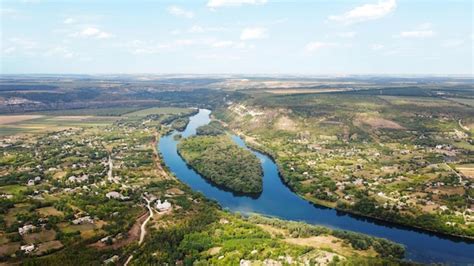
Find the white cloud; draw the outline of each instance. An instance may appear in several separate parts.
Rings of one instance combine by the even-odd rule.
[[[357,33],[352,31],[353,32],[343,32],[336,34],[338,37],[345,38],[353,38],[355,37]]]
[[[436,33],[432,30],[416,30],[412,31],[405,31],[401,32],[399,36],[403,38],[422,38],[433,37],[435,34]]]
[[[47,56],[57,57],[59,56],[67,59],[72,58],[76,55],[67,48],[62,46],[57,46],[55,47],[54,47],[45,52],[44,55]]]
[[[84,28],[84,29],[71,35],[72,37],[91,38],[101,39],[105,39],[113,37],[113,35],[107,32],[106,32],[94,27],[87,27],[89,28]]]
[[[76,20],[72,18],[67,18],[62,22],[65,24],[72,24],[76,22]]]
[[[19,12],[18,10],[10,8],[2,8],[4,7],[0,8],[0,16],[3,18],[19,19],[28,18],[24,14]]]
[[[381,44],[372,44],[371,47],[372,50],[377,50],[375,51],[383,49],[385,46]]]
[[[191,11],[189,11],[177,6],[169,6],[167,10],[168,10],[169,13],[175,16],[185,18],[190,19],[194,17],[194,13]]]
[[[238,56],[226,54],[223,55],[219,54],[202,54],[196,56],[196,59],[205,60],[226,60],[224,61],[233,60],[238,60],[242,59]]]
[[[22,3],[29,4],[37,4],[41,2],[41,0],[21,0]]]
[[[442,43],[442,46],[445,47],[458,47],[463,45],[464,43],[464,41],[460,39],[450,39],[452,40],[447,40]]]
[[[188,32],[193,33],[197,33],[214,32],[220,32],[228,30],[224,27],[203,27],[199,25],[193,25],[192,27],[188,29]]]
[[[193,25],[188,31],[192,33],[201,33],[205,31],[203,27],[197,25]]]
[[[329,16],[328,20],[339,22],[345,24],[349,24],[361,22],[370,20],[379,19],[389,14],[395,10],[397,5],[395,0],[381,0],[375,4],[367,4],[356,7],[345,13],[340,15],[335,15]]]
[[[424,23],[419,25],[413,30],[400,32],[400,34],[395,36],[395,37],[408,38],[427,38],[432,37],[436,35],[436,32],[431,29],[432,26],[431,23]]]
[[[34,56],[38,54],[38,51],[39,47],[38,43],[32,40],[21,37],[11,37],[13,38],[8,38],[2,41],[2,45],[1,45],[3,49],[0,52],[2,52],[2,55],[9,56],[16,56],[20,55],[27,56]]]
[[[141,54],[155,54],[160,53],[169,48],[170,48],[170,46],[166,44],[161,44],[153,42],[147,41],[135,40],[126,45],[126,46],[132,54],[140,55]]]
[[[234,42],[230,41],[217,41],[212,44],[213,47],[218,48],[222,48],[229,47],[234,45]]]
[[[241,34],[240,39],[246,41],[244,40],[248,40],[261,39],[266,38],[267,34],[266,35],[266,30],[265,28],[257,27],[250,27],[242,30]]]
[[[306,52],[312,53],[324,48],[328,48],[337,46],[338,45],[337,43],[333,43],[314,41],[316,42],[311,42],[306,45],[305,48]]]
[[[252,5],[262,5],[267,3],[267,0],[209,0],[207,3],[207,7],[215,9],[216,8],[223,7],[240,6],[245,4]]]

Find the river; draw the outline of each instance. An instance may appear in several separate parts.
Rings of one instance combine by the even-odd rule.
[[[474,241],[463,241],[459,239],[435,234],[416,229],[391,224],[371,219],[344,213],[333,209],[315,205],[303,199],[290,190],[281,180],[276,165],[267,155],[251,150],[261,162],[264,174],[263,179],[263,192],[256,198],[235,194],[221,189],[208,182],[196,172],[187,166],[177,152],[177,144],[179,140],[174,140],[173,136],[178,133],[185,137],[194,136],[197,127],[210,123],[210,110],[201,109],[198,114],[192,116],[188,125],[182,133],[174,131],[172,134],[161,137],[159,144],[159,149],[166,165],[180,180],[188,185],[195,191],[199,191],[209,198],[217,201],[223,207],[235,212],[248,213],[258,213],[277,217],[289,220],[302,221],[312,224],[321,225],[337,229],[349,230],[388,239],[406,245],[406,258],[413,261],[425,263],[433,262],[455,264],[474,264]],[[243,140],[237,136],[231,136],[235,143],[242,147],[248,149]]]

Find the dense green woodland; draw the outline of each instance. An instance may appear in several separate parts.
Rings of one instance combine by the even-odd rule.
[[[197,136],[183,140],[178,146],[178,150],[187,163],[206,178],[216,184],[235,192],[246,193],[260,193],[262,190],[262,176],[263,174],[260,161],[249,151],[239,147],[230,140],[228,136]]]

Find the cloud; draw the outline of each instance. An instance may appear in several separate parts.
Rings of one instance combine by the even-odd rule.
[[[170,48],[171,46],[167,44],[162,44],[149,41],[147,41],[135,40],[131,42],[125,45],[125,46],[130,52],[131,53],[136,55],[149,54],[155,54],[163,52],[165,50]]]
[[[197,33],[214,32],[219,32],[226,31],[227,29],[223,27],[203,27],[199,25],[193,25],[192,27],[188,29],[188,32],[193,33]]]
[[[76,22],[76,20],[72,18],[67,18],[62,22],[65,24],[72,24]]]
[[[76,55],[67,48],[63,46],[57,46],[50,49],[44,53],[45,56],[54,57],[62,57],[67,59],[72,58]]]
[[[3,18],[19,19],[28,18],[24,14],[19,12],[18,10],[10,8],[0,8],[0,16]]]
[[[266,38],[267,34],[266,33],[267,30],[265,28],[259,27],[250,27],[242,30],[241,34],[240,39],[245,41],[246,40],[250,40],[261,39]]]
[[[305,47],[305,51],[311,53],[315,52],[321,49],[326,48],[334,47],[338,45],[337,43],[333,43],[314,41],[316,42],[311,42],[306,45]]]
[[[355,37],[357,33],[352,31],[353,32],[343,32],[335,34],[339,37],[344,38],[353,38]]]
[[[226,54],[223,55],[219,54],[202,54],[196,56],[196,59],[203,60],[226,60],[224,61],[233,60],[238,60],[242,59],[238,56]]]
[[[107,32],[101,30],[95,27],[87,27],[80,31],[72,34],[71,36],[74,37],[86,38],[105,39],[113,37],[113,35]]]
[[[5,48],[2,52],[4,55],[8,55],[12,54],[16,51],[16,47],[9,47]]]
[[[389,14],[395,10],[397,5],[395,0],[381,0],[375,4],[367,4],[356,7],[345,13],[340,15],[332,15],[327,18],[331,21],[339,22],[345,24],[351,24],[371,20],[379,19]]]
[[[231,41],[227,40],[216,40],[218,41],[214,41],[211,43],[211,47],[216,48],[227,48],[238,49],[242,50],[251,49],[255,48],[255,46],[251,44],[247,44],[247,43],[242,41],[238,42]]]
[[[38,43],[29,39],[18,37],[12,37],[14,38],[9,38],[5,40],[3,40],[2,45],[3,49],[1,50],[2,54],[2,55],[9,56],[23,55],[28,56],[33,56],[37,55],[39,46]]]
[[[442,46],[445,47],[458,47],[463,45],[464,44],[464,40],[458,39],[450,39],[452,40],[447,40],[442,43]]]
[[[213,39],[209,39],[203,38],[205,39],[179,39],[167,42],[164,42],[135,40],[124,45],[119,45],[126,48],[133,54],[160,54],[158,53],[173,51],[179,48],[193,46],[204,45],[209,46],[216,41]]]
[[[424,23],[419,25],[413,30],[399,32],[401,33],[395,36],[395,37],[406,38],[427,38],[432,37],[436,35],[436,32],[431,29],[431,23]]]
[[[191,11],[189,11],[177,6],[169,6],[167,10],[168,10],[169,13],[177,17],[181,17],[184,18],[191,19],[194,17],[194,13]]]
[[[412,31],[405,31],[401,32],[399,36],[403,38],[422,38],[433,37],[435,34],[436,33],[432,30],[416,30]]]
[[[218,48],[222,48],[229,47],[234,45],[234,42],[230,41],[217,41],[212,44],[212,47]]]
[[[239,6],[247,4],[248,5],[263,5],[267,3],[267,0],[209,0],[207,3],[207,7],[215,9],[215,8],[226,7]]]
[[[375,51],[383,49],[385,46],[381,44],[372,44],[370,48],[373,50],[375,50]]]

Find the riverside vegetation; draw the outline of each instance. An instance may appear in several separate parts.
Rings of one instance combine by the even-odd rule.
[[[155,138],[172,130],[171,118],[193,113],[193,110],[176,108],[151,108],[97,123],[95,119],[73,122],[80,117],[69,117],[69,121],[59,120],[67,126],[45,126],[44,131],[34,132],[22,131],[3,137],[0,142],[2,146],[0,164],[0,261],[7,264],[44,265],[88,265],[123,264],[132,255],[129,265],[160,264],[191,264],[236,265],[243,263],[293,263],[372,264],[400,263],[399,259],[403,257],[403,247],[392,242],[359,234],[337,232],[319,227],[313,227],[300,223],[289,223],[279,220],[253,217],[249,219],[223,211],[213,202],[194,192],[173,177],[163,166],[161,159],[154,151]],[[167,213],[156,213],[147,225],[147,232],[143,245],[138,245],[140,225],[145,219],[148,212],[141,197],[146,194],[170,202],[173,208]],[[33,250],[29,252],[21,251],[19,246],[32,246]],[[48,120],[58,117],[48,116],[39,121],[47,124]],[[110,168],[109,160],[112,160],[112,175],[107,175]],[[216,138],[225,143],[225,135]],[[21,234],[19,228],[31,228]],[[388,249],[379,249],[380,244]]]
[[[263,174],[260,162],[256,156],[249,151],[242,148],[233,143],[227,135],[221,135],[217,136],[195,136],[182,140],[178,145],[178,150],[180,154],[186,162],[204,177],[218,185],[237,193],[256,194],[262,192],[262,176]],[[202,133],[203,129],[198,128],[198,132]]]
[[[248,100],[233,103],[216,111],[216,117],[227,123],[231,130],[244,135],[248,145],[273,156],[285,182],[301,196],[318,204],[380,219],[452,235],[474,238],[474,204],[473,162],[474,107],[465,103],[472,103],[473,89],[401,87],[393,88],[327,93],[293,93],[283,94],[263,93],[259,90],[247,92]],[[449,99],[444,95],[453,95]]]

